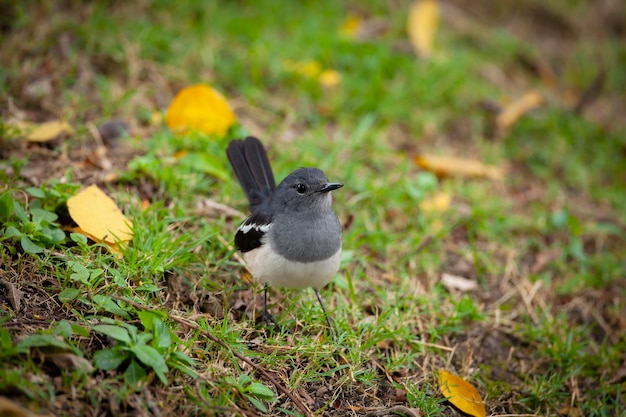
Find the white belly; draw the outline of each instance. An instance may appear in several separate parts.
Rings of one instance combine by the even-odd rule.
[[[341,255],[341,250],[331,257],[325,260],[303,263],[290,261],[278,254],[271,251],[269,245],[266,244],[255,250],[242,254],[254,278],[271,286],[293,288],[305,288],[312,287],[315,289],[320,289],[330,282],[337,271],[339,266]]]

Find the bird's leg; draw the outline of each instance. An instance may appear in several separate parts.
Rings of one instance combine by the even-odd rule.
[[[316,295],[321,307],[325,317],[326,321],[331,332],[333,337],[333,340],[336,342],[337,339],[334,327],[330,320],[323,302],[323,300],[320,293],[318,289],[314,289]]]
[[[267,297],[268,287],[267,282],[264,286],[264,290],[263,307],[262,321],[266,324],[273,324],[279,328],[280,328],[280,326],[274,317],[268,312],[267,307]]]

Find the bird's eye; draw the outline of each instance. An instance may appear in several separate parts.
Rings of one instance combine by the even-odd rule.
[[[306,192],[307,188],[304,184],[301,183],[297,183],[295,187],[296,191],[300,194],[304,194]]]

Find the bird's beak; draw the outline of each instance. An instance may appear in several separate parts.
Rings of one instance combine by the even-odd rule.
[[[344,186],[343,185],[342,183],[326,183],[323,188],[318,191],[318,192],[323,193],[329,192],[340,188]]]

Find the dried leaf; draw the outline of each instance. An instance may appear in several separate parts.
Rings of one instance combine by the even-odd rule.
[[[463,277],[446,273],[442,273],[441,281],[445,288],[449,289],[458,290],[462,292],[466,292],[471,291],[477,289],[478,286],[476,281]]]
[[[61,370],[71,371],[78,370],[85,373],[93,371],[93,367],[91,363],[86,359],[71,353],[49,353],[45,355],[46,360],[51,361],[55,366]]]
[[[133,236],[132,227],[132,222],[119,210],[114,201],[95,185],[92,185],[67,200],[67,204],[70,216],[79,226],[79,232],[84,234],[98,242],[104,242],[110,245],[115,245],[117,239],[123,242],[127,242],[131,240]]]
[[[460,377],[450,373],[443,369],[439,369],[436,374],[438,381],[440,392],[446,397],[448,401],[460,410],[465,413],[475,417],[486,417],[486,412],[485,405],[478,391],[469,383]]]
[[[424,417],[424,412],[420,409],[414,408],[410,408],[400,405],[398,405],[391,408],[371,411],[366,414],[365,413],[365,417],[396,417],[400,416],[411,417]],[[358,409],[354,411],[359,411]]]
[[[9,301],[13,308],[16,313],[20,310],[21,302],[21,292],[16,288],[14,284],[10,282],[0,278],[0,284],[2,284],[5,288],[6,293],[6,297]]]
[[[422,168],[433,172],[439,176],[449,176],[458,175],[467,177],[482,178],[480,177],[498,180],[504,179],[504,170],[499,167],[487,165],[479,161],[447,156],[442,156],[423,154],[415,157],[415,163]]]
[[[526,93],[519,99],[512,102],[501,111],[496,118],[495,122],[497,127],[502,130],[507,129],[514,125],[521,117],[533,109],[539,107],[543,102],[543,97],[538,91],[530,91]]]
[[[13,417],[28,417],[32,415],[30,412],[24,409],[17,403],[5,397],[0,397],[0,416]]]
[[[431,56],[433,48],[433,42],[436,34],[439,18],[439,6],[437,0],[415,0],[411,5],[408,18],[407,29],[410,41],[418,56],[423,58],[427,58]]]
[[[54,120],[37,125],[33,124],[25,124],[21,126],[28,132],[24,138],[26,141],[33,142],[47,142],[57,138],[62,134],[67,133],[72,133],[73,130],[70,124],[64,121]]]
[[[179,92],[170,105],[165,116],[165,123],[171,130],[177,133],[185,133],[191,130],[198,131],[207,134],[212,134],[224,136],[230,127],[237,121],[234,113],[223,95],[206,84],[198,84],[184,89]]]

